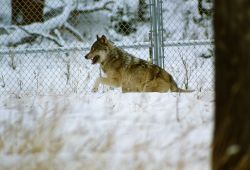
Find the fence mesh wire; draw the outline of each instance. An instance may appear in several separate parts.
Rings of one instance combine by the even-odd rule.
[[[40,95],[53,94],[89,93],[96,78],[101,74],[98,66],[91,65],[90,62],[84,59],[84,55],[87,53],[97,34],[101,35],[104,34],[117,45],[138,57],[148,60],[150,56],[149,51],[151,45],[149,35],[151,27],[151,18],[149,10],[149,1],[145,0],[114,1],[110,0],[15,0],[0,0],[1,4],[0,13],[0,94],[42,94]],[[210,40],[212,37],[211,14],[211,1],[207,0],[169,0],[167,1],[162,1],[163,21],[164,59],[165,69],[171,73],[181,87],[200,90],[209,89],[213,89],[213,48],[211,43],[199,43],[200,40]],[[196,39],[197,43],[189,43]]]
[[[213,37],[212,22],[212,0],[193,0],[189,1],[181,0],[169,0],[167,1],[163,1],[163,6],[164,10],[163,14],[164,42],[165,47],[164,50],[164,61],[165,69],[169,70],[174,76],[179,85],[184,88],[189,88],[199,90],[213,90],[214,81],[214,63],[212,37]]]

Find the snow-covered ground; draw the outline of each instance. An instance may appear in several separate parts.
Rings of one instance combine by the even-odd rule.
[[[214,63],[210,45],[181,46],[180,44],[175,46],[170,45],[165,47],[165,69],[172,74],[178,85],[183,88],[187,85],[191,89],[196,89],[193,93],[182,94],[172,93],[138,93],[122,94],[119,89],[111,90],[105,87],[101,87],[99,93],[94,94],[90,92],[96,77],[101,74],[98,66],[93,66],[83,56],[88,52],[74,48],[84,48],[88,50],[96,34],[106,34],[116,45],[127,46],[125,50],[138,57],[149,60],[149,51],[148,47],[128,48],[129,46],[139,44],[150,44],[149,40],[150,22],[138,23],[137,31],[128,36],[123,36],[117,33],[111,27],[110,17],[117,9],[117,5],[129,4],[131,9],[136,11],[135,1],[116,1],[111,13],[106,11],[82,14],[77,23],[71,23],[80,33],[84,37],[84,41],[80,43],[71,38],[61,30],[62,36],[58,36],[64,50],[57,47],[54,42],[40,37],[33,43],[20,45],[16,48],[0,47],[0,170],[119,170],[210,170],[210,146],[212,135],[214,98],[213,93]],[[197,1],[172,0],[163,2],[164,43],[168,45],[170,41],[211,39],[212,35],[211,19],[200,20],[197,8]],[[8,40],[17,41],[21,36],[20,32],[15,32],[16,27],[9,27],[11,16],[10,0],[0,0],[3,5],[0,11],[0,31],[2,44],[7,44]],[[35,28],[36,25],[26,27],[31,31],[48,33],[48,27],[52,27],[66,19],[70,9],[74,7],[68,4],[74,1],[46,0],[48,7],[63,7],[68,2],[58,20],[52,22],[53,18],[46,23],[43,27]],[[97,4],[105,1],[86,1],[85,7],[93,7],[89,2]],[[7,38],[6,28],[10,33],[14,32],[14,36]],[[19,29],[23,36],[25,31]],[[58,48],[54,51],[49,48]],[[64,42],[59,38],[65,38]],[[211,57],[200,57],[206,55]]]
[[[93,94],[62,96],[24,96],[20,98],[13,96],[0,96],[0,169],[7,170],[80,170],[172,170],[210,170],[210,146],[212,134],[214,97],[212,92],[201,93],[197,92],[183,94],[171,93],[137,93],[123,94],[119,92],[111,91],[105,93]]]

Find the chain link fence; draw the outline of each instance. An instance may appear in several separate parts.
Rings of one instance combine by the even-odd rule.
[[[98,66],[92,64],[84,58],[85,55],[94,41],[97,34],[101,35],[104,34],[117,45],[138,57],[151,61],[152,59],[152,50],[156,46],[149,33],[152,33],[152,18],[154,14],[149,9],[154,5],[152,0],[131,0],[125,1],[99,0],[1,0],[0,13],[0,95],[13,94],[17,95],[26,94],[36,94],[45,95],[52,94],[89,93],[97,76],[102,74]],[[162,56],[164,68],[173,75],[179,85],[183,88],[198,89],[198,90],[213,89],[213,49],[211,40],[212,34],[211,16],[210,12],[212,3],[208,0],[170,0],[166,1],[160,1],[162,14],[161,23],[162,23],[161,34],[152,36],[160,36],[163,43],[158,48],[163,48]],[[108,90],[103,87],[101,92]]]
[[[189,1],[181,0],[170,0],[166,1],[162,1],[164,10],[163,15],[164,45],[164,65],[165,69],[169,70],[174,76],[179,85],[184,88],[189,88],[199,90],[213,90],[214,82],[214,63],[213,44],[212,37],[213,39],[212,10],[212,5],[213,5],[211,0],[193,0]]]

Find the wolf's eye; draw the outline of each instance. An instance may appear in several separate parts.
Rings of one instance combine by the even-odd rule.
[[[95,49],[95,47],[93,45],[91,48],[91,51],[94,51]]]

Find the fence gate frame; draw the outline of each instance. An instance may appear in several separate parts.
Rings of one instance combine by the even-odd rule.
[[[162,7],[163,1],[161,0],[149,0],[150,21],[150,31],[149,36],[151,48],[150,46],[150,58],[153,63],[160,66],[160,67],[164,68],[164,49],[163,30],[163,12]]]

